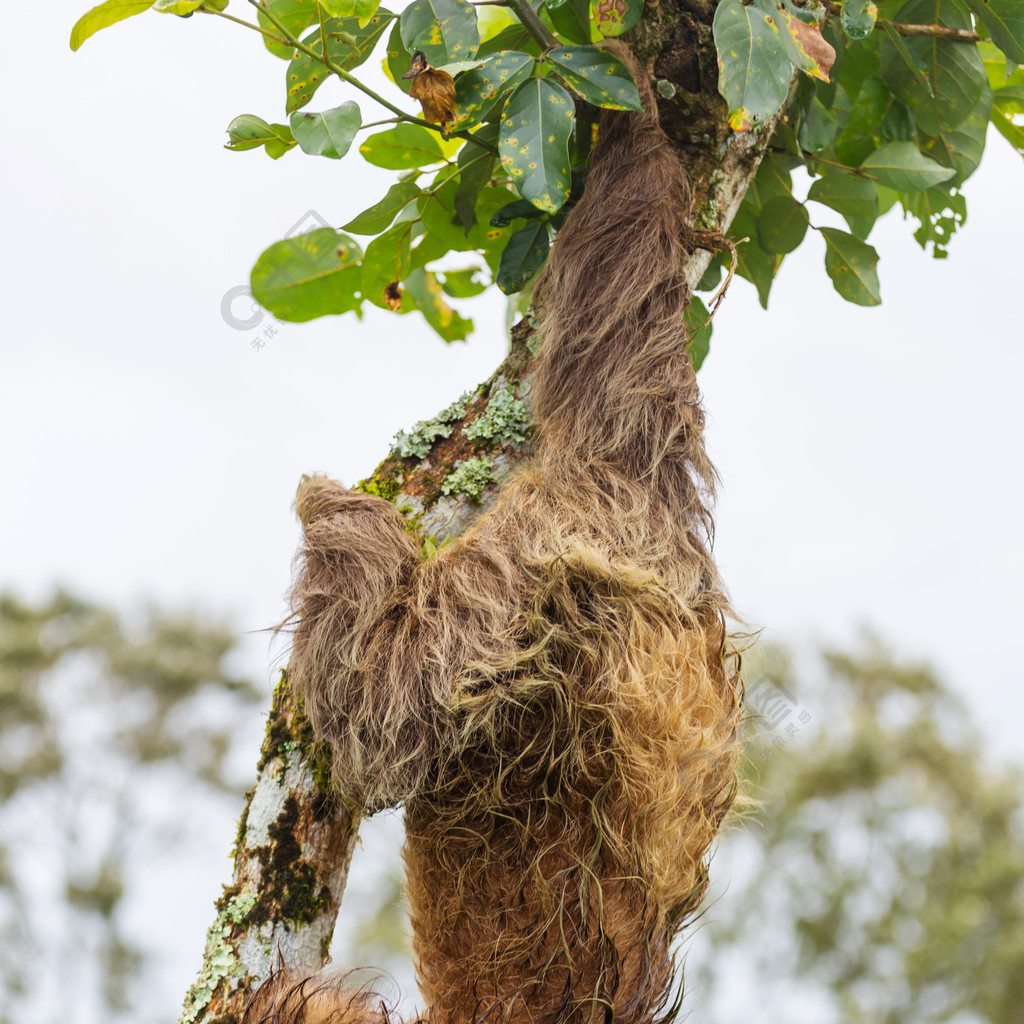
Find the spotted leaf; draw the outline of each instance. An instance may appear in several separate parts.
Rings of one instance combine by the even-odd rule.
[[[613,37],[621,35],[634,26],[641,16],[644,6],[643,0],[592,0],[592,13],[597,29],[603,37]]]
[[[362,64],[370,55],[376,43],[387,27],[392,15],[381,7],[365,26],[360,28],[357,19],[327,19],[325,23],[328,57],[336,65],[344,70],[349,71]],[[331,74],[323,64],[297,50],[288,67],[286,76],[287,94],[286,110],[290,114],[306,105],[320,86]],[[304,44],[318,54],[322,54],[322,32],[318,27],[303,40]]]
[[[360,302],[356,295],[359,288],[360,274],[357,264],[362,254],[360,247],[353,239],[330,228],[320,228],[311,232],[282,240],[269,247],[258,259],[251,273],[251,290],[255,299],[279,318],[294,322],[305,322],[325,315],[342,313],[359,308]]]
[[[475,9],[465,0],[415,0],[401,13],[400,30],[402,43],[409,53],[423,52],[427,62],[436,67],[472,58],[476,55],[480,42]]]
[[[642,105],[637,87],[627,68],[614,56],[601,48],[592,46],[565,46],[550,50],[545,58],[569,86],[587,101],[599,107],[615,109],[640,110]]]
[[[568,198],[571,182],[568,148],[574,125],[575,111],[573,98],[564,88],[549,79],[531,78],[516,89],[507,102],[503,113],[499,138],[499,152],[502,164],[522,196],[532,202],[537,208],[549,213],[555,213]]]
[[[526,53],[515,51],[506,51],[490,57],[478,68],[468,71],[458,77],[455,84],[455,105],[456,127],[461,128],[480,122],[486,114],[500,99],[528,77],[534,67],[534,58]]]
[[[792,73],[792,67],[778,20],[771,14],[756,6],[747,7],[738,0],[721,0],[715,14],[713,30],[719,65],[719,90],[729,105],[730,113],[729,124],[736,132],[746,131],[776,113],[787,97]]]

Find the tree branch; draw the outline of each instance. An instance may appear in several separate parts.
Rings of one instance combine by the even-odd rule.
[[[982,39],[975,30],[950,28],[936,24],[908,24],[892,22],[886,23],[900,35],[908,38],[923,37],[931,37],[953,42],[968,43],[976,43]],[[883,28],[883,23],[879,22],[875,28]]]

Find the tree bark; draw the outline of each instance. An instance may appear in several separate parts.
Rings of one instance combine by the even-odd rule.
[[[275,693],[255,786],[248,794],[236,844],[234,878],[217,905],[217,918],[209,929],[202,970],[187,997],[180,1024],[235,1024],[250,994],[276,966],[313,970],[323,966],[341,901],[359,822],[359,810],[330,788],[327,755],[318,747],[284,673]],[[387,497],[416,526],[429,545],[463,532],[493,501],[502,482],[530,452],[528,433],[516,428],[528,423],[530,406],[529,368],[532,330],[529,317],[514,328],[509,356],[458,410],[449,410],[414,436],[414,455],[390,454],[360,488]],[[774,121],[741,136],[728,129],[726,105],[717,92],[717,60],[711,34],[715,0],[648,0],[644,17],[626,39],[637,56],[673,96],[660,99],[661,122],[689,175],[692,196],[691,217],[697,234],[725,234],[756,171],[775,125]],[[696,247],[686,259],[686,274],[691,287],[697,287],[712,253]]]

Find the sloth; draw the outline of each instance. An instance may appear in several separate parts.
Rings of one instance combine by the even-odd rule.
[[[335,782],[370,811],[404,803],[406,882],[424,1019],[436,1024],[651,1024],[672,1019],[680,1007],[672,943],[706,892],[708,850],[734,798],[742,695],[737,662],[724,625],[729,605],[710,552],[715,474],[705,451],[701,405],[682,318],[691,295],[684,274],[689,194],[685,173],[660,127],[649,78],[631,61],[645,105],[641,112],[603,111],[586,190],[559,233],[536,289],[540,338],[532,372],[537,451],[502,488],[495,505],[458,539],[427,558],[392,504],[318,476],[303,478],[295,504],[304,535],[292,597],[295,626],[290,670],[316,733],[331,745]],[[255,994],[246,1020],[303,1024],[386,1021],[389,1012],[370,991],[282,972]]]

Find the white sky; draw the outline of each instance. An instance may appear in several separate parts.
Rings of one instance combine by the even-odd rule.
[[[282,160],[222,150],[227,122],[243,112],[283,121],[284,64],[265,52],[257,36],[215,18],[145,15],[101,32],[74,55],[66,48],[69,29],[90,0],[56,0],[44,8],[8,5],[0,91],[5,129],[0,390],[0,585],[40,597],[58,582],[125,607],[142,598],[196,604],[251,631],[278,620],[297,536],[289,506],[300,473],[321,469],[352,483],[377,465],[395,431],[433,413],[488,375],[504,354],[503,302],[495,297],[468,304],[479,328],[468,344],[445,347],[415,315],[400,319],[372,309],[361,325],[351,316],[285,327],[258,352],[219,316],[224,292],[246,281],[253,260],[311,209],[338,225],[381,197],[391,180],[352,153],[341,163],[290,152]],[[722,477],[716,552],[739,611],[770,638],[848,640],[869,623],[902,654],[929,657],[963,694],[1000,753],[1017,754],[1024,706],[1016,641],[1022,618],[1022,346],[1019,241],[1024,224],[1024,166],[1001,138],[992,134],[982,168],[967,185],[969,219],[944,263],[925,257],[895,213],[870,238],[881,253],[882,307],[867,311],[842,302],[822,270],[823,245],[815,238],[785,264],[765,314],[747,283],[738,281],[717,318],[712,352],[701,375],[709,418],[708,441]],[[252,672],[268,671],[266,639],[254,635],[247,651]],[[323,110],[353,95],[330,82],[311,106]],[[366,121],[386,116],[360,100]],[[396,90],[377,74],[378,87],[397,100]],[[812,220],[835,224],[816,207]]]

